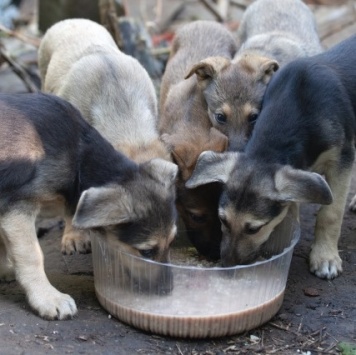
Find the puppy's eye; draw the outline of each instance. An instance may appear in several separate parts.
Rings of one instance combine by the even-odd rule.
[[[203,214],[204,215],[200,215],[193,213],[189,212],[188,211],[190,219],[196,223],[201,224],[206,222],[207,218],[207,216]]]
[[[220,124],[225,124],[227,120],[226,115],[225,115],[221,113],[215,113],[214,116],[216,121]]]
[[[263,225],[255,227],[248,224],[244,227],[246,235],[247,234],[251,234],[249,235],[255,234],[261,229]]]
[[[250,113],[248,117],[248,120],[250,124],[254,124],[257,121],[258,115],[257,113]]]
[[[140,253],[142,257],[149,259],[152,259],[157,253],[157,249],[155,248],[151,249],[145,249],[139,250],[139,254]]]

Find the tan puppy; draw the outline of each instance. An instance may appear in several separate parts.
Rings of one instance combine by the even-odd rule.
[[[115,148],[139,164],[155,158],[170,160],[170,155],[164,144],[160,141],[157,129],[157,101],[154,86],[147,72],[136,59],[121,52],[118,48],[108,31],[102,26],[92,21],[83,19],[68,19],[60,22],[51,27],[46,33],[39,49],[39,64],[43,91],[57,95],[69,101],[80,110],[86,120],[98,130]],[[90,250],[90,245],[88,237],[72,227],[67,219],[62,244],[63,253],[86,252]],[[173,176],[176,167],[173,163],[161,162],[165,169],[170,169]]]
[[[178,30],[172,45],[172,50],[162,81],[160,101],[161,116],[159,125],[163,140],[172,146],[172,157],[179,167],[179,176],[177,184],[177,206],[187,229],[188,236],[199,252],[208,257],[219,258],[220,254],[219,249],[221,238],[221,227],[217,212],[217,207],[220,190],[220,184],[213,184],[188,191],[183,184],[190,177],[200,153],[206,150],[221,152],[227,149],[227,137],[211,126],[208,116],[206,103],[195,76],[185,79],[194,64],[208,57],[214,57],[214,62],[223,64],[230,61],[237,49],[234,39],[230,32],[220,24],[210,21],[197,21],[183,26]]]
[[[188,75],[196,74],[207,104],[211,124],[229,137],[229,150],[242,150],[250,135],[261,108],[262,99],[267,85],[274,72],[280,67],[297,58],[310,56],[320,53],[322,49],[318,36],[314,17],[309,8],[300,0],[257,0],[248,7],[243,16],[238,32],[238,41],[241,46],[234,59],[223,66],[210,58],[205,59],[196,65]]]

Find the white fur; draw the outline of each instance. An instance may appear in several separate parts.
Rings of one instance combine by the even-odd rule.
[[[136,59],[120,51],[109,32],[102,26],[90,20],[82,19],[68,19],[55,24],[46,32],[39,49],[39,67],[42,80],[42,90],[59,96],[67,100],[77,107],[87,121],[92,125],[117,149],[139,163],[158,157],[169,160],[171,156],[159,139],[157,127],[158,112],[156,95],[154,86],[147,72]],[[76,251],[83,252],[90,250],[90,243],[89,236],[75,229],[67,218],[62,243],[62,252],[70,254]]]

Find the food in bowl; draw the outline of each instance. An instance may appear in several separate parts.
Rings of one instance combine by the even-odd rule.
[[[108,312],[120,320],[133,326],[152,333],[177,337],[200,338],[224,336],[240,333],[254,328],[266,322],[274,316],[282,305],[290,263],[294,247],[300,236],[299,223],[287,217],[274,231],[271,241],[264,251],[264,259],[249,265],[241,265],[225,268],[217,266],[195,266],[182,264],[181,248],[188,248],[178,244],[171,249],[171,264],[164,264],[151,261],[116,250],[109,250],[105,239],[94,237],[92,241],[95,290],[100,303]],[[163,292],[158,292],[156,287],[150,289],[149,279],[158,273],[171,276],[161,278]],[[127,267],[134,271],[135,278],[130,278],[127,272]],[[179,255],[179,263],[175,262],[175,255]]]

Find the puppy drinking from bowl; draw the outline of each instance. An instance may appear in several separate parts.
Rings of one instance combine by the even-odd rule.
[[[41,207],[49,203],[62,205],[68,219],[72,217],[75,228],[93,231],[93,236],[106,238],[110,247],[128,250],[132,253],[164,262],[168,260],[169,246],[175,235],[175,222],[176,214],[174,202],[171,198],[175,187],[176,166],[168,162],[167,169],[162,169],[162,161],[154,159],[139,165],[114,149],[112,145],[81,117],[80,112],[69,103],[56,96],[44,94],[27,94],[9,95],[1,94],[0,100],[0,281],[9,281],[15,278],[24,289],[30,305],[41,317],[48,319],[63,319],[72,317],[78,312],[73,298],[59,291],[50,284],[45,273],[43,255],[36,235],[35,221]],[[171,276],[159,268],[149,275],[150,290],[159,293],[168,293],[172,287]],[[138,277],[128,264],[125,269],[133,280]]]

